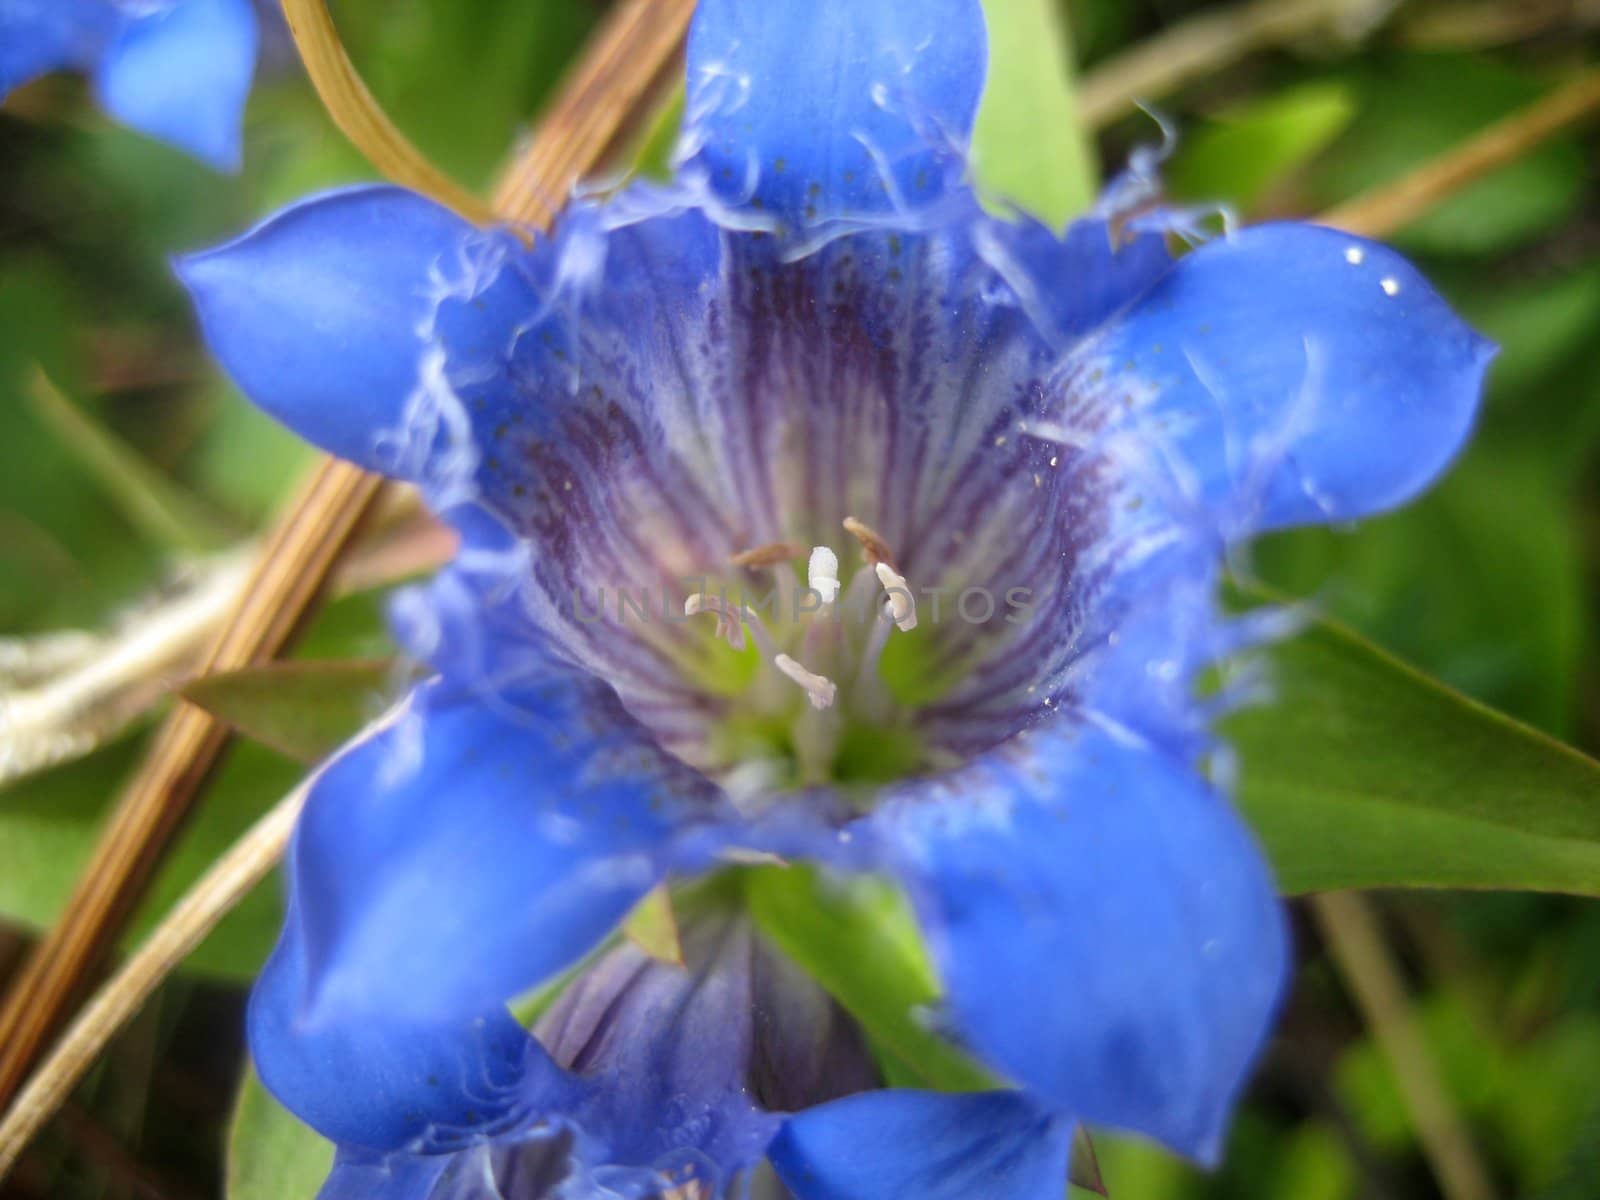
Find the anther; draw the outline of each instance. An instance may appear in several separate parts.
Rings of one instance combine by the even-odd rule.
[[[831,604],[836,600],[840,589],[840,584],[838,575],[839,565],[837,555],[828,546],[817,546],[811,550],[808,565],[808,585],[811,590],[817,592],[824,604]]]
[[[730,560],[733,565],[758,569],[767,568],[804,557],[807,552],[805,546],[788,542],[772,542],[734,554]]]
[[[894,557],[887,541],[873,529],[852,516],[847,516],[842,523],[844,529],[861,544],[868,561],[873,564],[886,563],[893,565]]]
[[[914,597],[904,577],[899,574],[886,562],[878,562],[874,568],[877,578],[887,594],[891,619],[902,632],[908,632],[916,628],[918,622]]]
[[[825,676],[811,672],[787,654],[779,653],[773,659],[774,664],[782,673],[805,691],[813,708],[820,711],[829,708],[834,704],[837,694],[837,685]]]

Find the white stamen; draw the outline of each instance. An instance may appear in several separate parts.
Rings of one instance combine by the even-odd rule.
[[[687,598],[684,606],[685,616],[694,616],[706,611],[716,616],[716,636],[723,639],[735,650],[743,650],[746,644],[741,616],[733,606],[719,598],[697,593]]]
[[[1348,263],[1352,265],[1358,265],[1362,263],[1364,259],[1364,252],[1361,247],[1351,246],[1345,250],[1345,258]]]
[[[811,672],[787,654],[779,653],[774,657],[773,662],[781,672],[804,690],[813,708],[820,711],[829,708],[834,704],[837,694],[836,684],[827,677]]]
[[[902,632],[909,632],[917,627],[917,619],[915,601],[905,578],[883,561],[875,564],[875,572],[888,597],[893,621]]]
[[[837,556],[828,546],[816,546],[811,552],[808,564],[808,586],[819,594],[824,605],[833,603],[837,598],[840,588],[838,575],[839,565]]]
[[[1380,287],[1387,296],[1392,297],[1396,296],[1400,290],[1400,285],[1398,281],[1391,277],[1386,277],[1380,281]]]

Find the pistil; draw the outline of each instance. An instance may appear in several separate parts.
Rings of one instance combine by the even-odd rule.
[[[807,696],[813,708],[820,711],[832,707],[837,697],[837,685],[825,676],[813,673],[787,654],[779,653],[774,657],[773,662],[783,674],[800,686]]]
[[[709,613],[717,618],[716,634],[738,650],[745,645],[747,628],[769,673],[750,684],[741,708],[753,718],[779,720],[798,778],[808,784],[826,783],[832,777],[847,727],[855,721],[876,728],[894,719],[893,698],[880,676],[882,657],[894,631],[910,632],[918,626],[917,603],[910,584],[896,566],[893,548],[876,530],[853,516],[842,521],[844,531],[860,545],[864,564],[842,581],[840,554],[829,545],[806,547],[790,542],[774,542],[732,555],[732,565],[753,571],[771,571],[786,602],[780,612],[770,613],[702,591],[685,602],[686,615]],[[868,629],[852,628],[852,618],[871,614]],[[807,705],[794,707],[792,688],[804,694]],[[841,688],[836,680],[844,681],[848,703],[840,710]],[[803,581],[795,566],[803,558],[806,565]]]

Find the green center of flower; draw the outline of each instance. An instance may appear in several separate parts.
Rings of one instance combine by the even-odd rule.
[[[941,765],[916,731],[916,707],[940,690],[918,652],[920,615],[916,590],[896,568],[892,548],[865,523],[847,517],[840,546],[775,543],[744,551],[732,560],[745,576],[741,581],[708,581],[684,600],[684,614],[709,623],[708,653],[689,668],[706,692],[730,701],[708,740],[709,764],[737,799],[828,784],[865,800],[878,785]]]

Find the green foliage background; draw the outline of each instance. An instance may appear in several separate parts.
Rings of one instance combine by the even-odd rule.
[[[1600,1194],[1600,909],[1575,895],[1600,895],[1600,771],[1564,747],[1600,751],[1600,684],[1595,655],[1600,577],[1600,231],[1593,132],[1558,137],[1454,198],[1395,237],[1472,321],[1502,344],[1479,434],[1447,481],[1413,507],[1357,528],[1279,535],[1237,564],[1242,604],[1295,595],[1331,619],[1273,654],[1275,702],[1234,718],[1242,803],[1290,893],[1342,887],[1474,889],[1380,894],[1378,906],[1427,1041],[1500,1195],[1552,1200]],[[75,79],[49,78],[0,108],[0,626],[7,634],[99,626],[169,578],[191,539],[258,529],[310,460],[305,450],[246,405],[205,359],[167,259],[223,239],[306,191],[369,177],[286,57],[251,100],[244,174],[229,179],[104,121]],[[1544,21],[1494,21],[1507,5],[1415,0],[1359,35],[1323,32],[1246,56],[1160,100],[1183,134],[1166,174],[1177,199],[1228,202],[1246,219],[1307,215],[1410,170],[1597,60],[1593,13],[1556,3]],[[23,1196],[221,1195],[247,1200],[310,1195],[327,1151],[249,1083],[224,1173],[224,1121],[238,1077],[240,995],[276,933],[277,890],[264,887],[231,916],[104,1061],[11,1183]],[[1310,923],[1300,924],[1300,979],[1281,1031],[1241,1112],[1223,1171],[1211,1178],[1136,1142],[1097,1137],[1106,1186],[1136,1200],[1253,1196],[1311,1200],[1438,1195],[1391,1066],[1372,1041]],[[485,188],[604,9],[595,0],[342,0],[337,20],[374,92],[424,151],[464,182]],[[1080,122],[1071,82],[1183,18],[1224,8],[1179,0],[988,0],[996,55],[976,152],[984,185],[1059,221],[1088,204],[1098,180],[1157,129],[1135,114],[1091,135]],[[792,879],[750,885],[755,912],[895,1054],[967,1079],[907,1014],[934,986],[891,901],[874,893],[818,910]],[[0,973],[60,908],[107,801],[141,749],[138,730],[87,758],[0,791]],[[165,869],[134,937],[304,769],[268,746],[247,741],[235,751]],[[127,502],[131,486],[27,396],[37,363],[95,429],[123,442],[194,520],[182,539]],[[305,659],[375,660],[388,654],[375,595],[333,604],[298,652]],[[279,749],[305,749],[307,736],[246,688],[220,702]],[[338,730],[379,708],[393,682],[369,668],[318,711]]]

